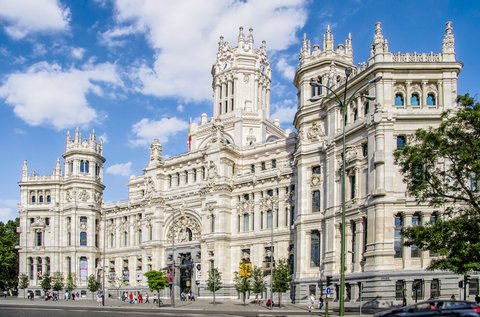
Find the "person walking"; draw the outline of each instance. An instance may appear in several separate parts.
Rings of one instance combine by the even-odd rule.
[[[313,294],[311,294],[309,298],[309,302],[308,311],[311,312],[314,307],[315,302],[315,298]]]
[[[475,297],[475,300],[476,304],[480,305],[480,297],[478,293]]]
[[[143,303],[147,304],[145,303],[150,303],[149,300],[149,295],[150,294],[146,293],[145,302]]]
[[[153,299],[153,304],[157,303],[158,305],[158,299],[156,294],[154,294]]]
[[[318,309],[320,310],[322,309],[324,305],[324,301],[322,296],[320,296],[319,299],[318,305]]]

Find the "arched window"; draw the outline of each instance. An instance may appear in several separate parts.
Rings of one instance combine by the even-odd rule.
[[[140,228],[138,231],[138,244],[141,244],[142,242],[142,231]]]
[[[31,203],[35,203],[36,201],[36,196],[32,195],[34,196],[31,196]]]
[[[85,164],[84,160],[81,160],[80,163],[80,173],[84,173],[85,171]]]
[[[51,258],[47,257],[45,259],[46,264],[45,262],[46,266],[46,272],[49,276],[50,274],[50,259]]]
[[[180,184],[180,173],[176,173],[177,181],[177,186],[181,185]]]
[[[186,228],[187,241],[192,241],[193,239],[193,234],[190,228]]]
[[[193,171],[193,182],[196,182],[197,180],[197,169],[194,168]]]
[[[438,218],[438,213],[439,212],[435,211],[430,215],[430,222],[432,225],[436,223],[439,217]]]
[[[397,214],[394,219],[394,252],[395,250],[394,257],[397,258],[402,258],[403,256],[403,240],[402,233],[404,221],[403,220],[403,215],[401,214]]]
[[[88,175],[89,171],[89,161],[87,161],[89,160],[85,161],[85,173],[87,173]]]
[[[46,201],[47,203],[51,203],[51,196],[49,195],[46,196]]]
[[[113,248],[115,247],[115,243],[113,242],[115,242],[115,238],[113,233],[110,233],[110,247]]]
[[[29,272],[28,270],[29,279],[32,280],[33,280],[34,276],[34,262],[32,257],[29,257],[28,260],[28,264]]]
[[[79,265],[80,267],[80,271],[79,269],[80,275],[80,280],[82,281],[86,281],[88,278],[88,261],[86,257],[80,257]]]
[[[126,230],[124,233],[124,246],[128,246],[128,233]]]
[[[172,186],[172,175],[169,175],[168,178],[168,183],[170,189]]]
[[[434,94],[432,93],[428,93],[427,96],[427,104],[428,106],[432,106],[436,105],[436,98]]]
[[[354,108],[353,119],[355,122],[358,118],[358,109],[356,108]]]
[[[43,272],[42,267],[43,266],[42,263],[42,259],[41,257],[37,257],[37,277],[38,279],[42,279]]]
[[[243,213],[243,232],[248,232],[249,230],[250,225],[249,224],[250,217],[249,213],[245,213],[244,215]]]
[[[44,201],[43,195],[39,195],[39,203],[43,203]]]
[[[70,257],[66,257],[67,271],[68,274],[71,273],[71,259]]]
[[[87,246],[87,233],[83,231],[81,232],[80,233],[80,246]]]
[[[417,106],[420,105],[420,101],[419,94],[417,93],[413,93],[411,96],[410,104],[413,106]]]
[[[310,266],[315,267],[319,267],[320,263],[320,234],[318,230],[316,230],[311,232],[311,249],[310,262]]]
[[[404,99],[402,94],[398,93],[395,96],[395,106],[404,106]]]

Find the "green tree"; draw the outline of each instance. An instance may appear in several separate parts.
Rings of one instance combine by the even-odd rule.
[[[161,290],[169,286],[167,275],[162,271],[150,270],[152,271],[149,271],[144,274],[147,278],[147,283],[151,292],[156,291],[157,293],[157,297],[160,298],[160,293],[159,295],[160,290]],[[160,300],[158,300],[158,305],[160,308]]]
[[[395,151],[395,163],[399,165],[402,174],[407,187],[408,194],[415,197],[419,203],[423,203],[441,209],[441,217],[433,222],[404,229],[405,245],[414,245],[423,250],[429,250],[436,253],[438,257],[432,260],[428,269],[449,270],[458,274],[466,274],[480,269],[480,194],[480,104],[467,94],[457,98],[460,107],[454,111],[447,111],[442,114],[442,121],[437,128],[421,129],[417,130],[412,141],[403,148]]]
[[[52,283],[51,285],[52,279],[48,273],[46,272],[45,272],[42,277],[42,279],[41,286],[46,296],[47,291],[49,291],[52,287]]]
[[[272,291],[275,293],[279,293],[279,307],[281,307],[281,300],[282,294],[290,289],[291,279],[290,269],[288,263],[286,259],[280,259],[276,265],[273,269],[272,276],[273,279],[272,284]]]
[[[257,295],[264,292],[266,287],[265,286],[264,276],[263,271],[262,269],[255,266],[253,269],[252,274],[252,292]]]
[[[14,220],[16,221],[10,220],[6,223],[0,222],[0,289],[11,289],[16,287],[18,283],[18,251],[16,247],[19,243],[19,237],[17,233],[17,228],[19,225],[19,220],[18,218]]]
[[[252,287],[251,283],[252,281],[251,276],[247,275],[245,275],[241,276],[239,272],[234,272],[234,278],[235,288],[241,295],[242,293],[242,300],[244,305],[245,305],[246,297],[247,292],[251,291]]]
[[[28,287],[29,283],[29,279],[27,275],[23,273],[19,275],[19,281],[18,286],[19,288],[24,290],[24,299],[26,294],[25,289]]]
[[[52,279],[52,289],[57,292],[58,292],[63,289],[64,285],[64,278],[63,273],[59,272],[54,272]]]
[[[117,298],[121,297],[120,296],[120,288],[122,288],[124,286],[128,286],[128,280],[126,280],[122,277],[124,276],[109,275],[108,279],[108,283],[114,288],[117,290]]]
[[[75,273],[71,273],[71,272],[67,274],[67,278],[65,287],[66,291],[71,292],[77,287],[76,284],[75,280],[76,278]]]
[[[216,304],[216,291],[220,290],[222,288],[221,273],[217,268],[213,268],[209,270],[208,274],[207,285],[206,289],[211,292],[213,293],[213,304]]]
[[[87,286],[88,290],[92,293],[92,300],[94,300],[94,293],[98,291],[100,289],[101,283],[99,282],[94,274],[91,274],[88,279],[88,283]]]

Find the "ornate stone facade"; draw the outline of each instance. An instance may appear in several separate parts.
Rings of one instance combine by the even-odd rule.
[[[191,152],[180,156],[164,158],[160,141],[154,140],[146,157],[145,174],[130,179],[128,200],[101,204],[103,166],[102,143],[97,141],[94,134],[84,141],[77,130],[73,141],[68,134],[63,174],[58,161],[52,176],[30,176],[25,162],[20,183],[20,272],[30,275],[30,287],[39,289],[42,272],[75,272],[78,288],[86,289],[86,276],[93,274],[101,277],[103,256],[107,275],[127,278],[130,290],[147,290],[144,272],[153,269],[172,270],[172,259],[177,264],[176,289],[194,288],[202,296],[208,296],[205,286],[208,268],[217,267],[222,273],[224,287],[221,295],[235,297],[233,278],[241,261],[251,261],[255,266],[268,268],[272,259],[288,258],[293,274],[291,300],[301,301],[329,276],[333,277],[335,297],[338,292],[341,196],[342,134],[344,125],[346,138],[347,256],[346,293],[349,301],[357,301],[363,288],[363,299],[381,298],[399,302],[404,295],[410,300],[413,282],[422,282],[422,297],[426,298],[438,291],[443,298],[456,293],[456,277],[450,274],[424,271],[433,255],[400,245],[396,233],[400,226],[409,226],[417,215],[427,222],[434,211],[405,195],[405,186],[393,161],[393,153],[399,140],[408,140],[417,128],[438,124],[442,110],[454,109],[458,75],[463,65],[456,61],[452,25],[447,23],[442,54],[391,54],[380,23],[376,23],[370,59],[357,68],[354,64],[351,34],[335,51],[333,36],[329,28],[325,34],[322,48],[304,38],[294,83],[298,90],[299,102],[294,122],[299,135],[280,129],[278,122],[270,121],[270,92],[271,70],[264,41],[259,49],[254,48],[252,31],[247,35],[240,29],[237,47],[232,47],[221,38],[216,61],[212,68],[214,97],[212,121],[202,114],[201,124],[192,126]],[[344,114],[326,89],[312,89],[311,80],[319,81],[341,96],[343,92],[346,67],[354,68],[348,83],[348,97],[359,88]],[[377,75],[383,78],[369,85]],[[365,96],[375,96],[374,102]]]

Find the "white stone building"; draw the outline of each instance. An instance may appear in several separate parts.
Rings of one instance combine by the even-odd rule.
[[[271,259],[288,259],[294,274],[290,299],[301,301],[311,292],[318,294],[320,284],[331,278],[334,297],[338,297],[338,281],[340,266],[342,130],[345,121],[347,182],[346,239],[347,250],[346,295],[348,301],[357,301],[363,288],[363,299],[380,298],[391,301],[412,300],[414,282],[419,284],[418,298],[458,296],[458,276],[443,272],[425,271],[432,255],[412,247],[402,247],[400,233],[401,228],[429,221],[439,215],[431,207],[419,205],[405,193],[405,186],[393,160],[393,150],[407,142],[416,129],[439,124],[441,111],[456,107],[457,79],[463,64],[456,59],[452,26],[447,22],[441,53],[390,53],[379,22],[376,27],[369,60],[357,67],[353,61],[352,37],[336,47],[330,29],[326,31],[322,45],[313,45],[304,37],[294,83],[298,90],[298,109],[293,123],[298,133],[281,130],[278,121],[270,121],[271,68],[266,53],[265,41],[256,49],[251,29],[247,35],[240,29],[237,46],[233,47],[220,38],[216,62],[212,68],[214,99],[211,120],[203,113],[200,125],[193,124],[189,152],[178,156],[166,158],[162,156],[162,145],[156,140],[151,144],[149,157],[143,175],[130,179],[128,200],[103,204],[103,166],[102,143],[93,133],[85,140],[77,130],[73,138],[67,137],[63,167],[58,159],[52,176],[29,175],[25,161],[20,182],[21,200],[18,206],[20,217],[20,272],[29,275],[31,289],[38,289],[44,272],[75,272],[78,288],[85,291],[87,278],[91,273],[101,278],[103,258],[108,276],[123,276],[129,283],[128,290],[146,290],[144,272],[153,269],[171,269],[173,242],[177,267],[175,277],[176,290],[193,288],[199,296],[211,296],[205,289],[208,268],[217,267],[222,272],[223,286],[220,295],[234,297],[233,276],[242,261],[264,268],[269,268]],[[359,89],[343,118],[338,104],[326,88],[312,87],[311,80],[320,81],[342,97],[347,67],[354,69],[348,80],[347,97]],[[474,278],[470,287],[472,295],[479,280]],[[368,82],[380,75],[382,79],[374,83]]]

